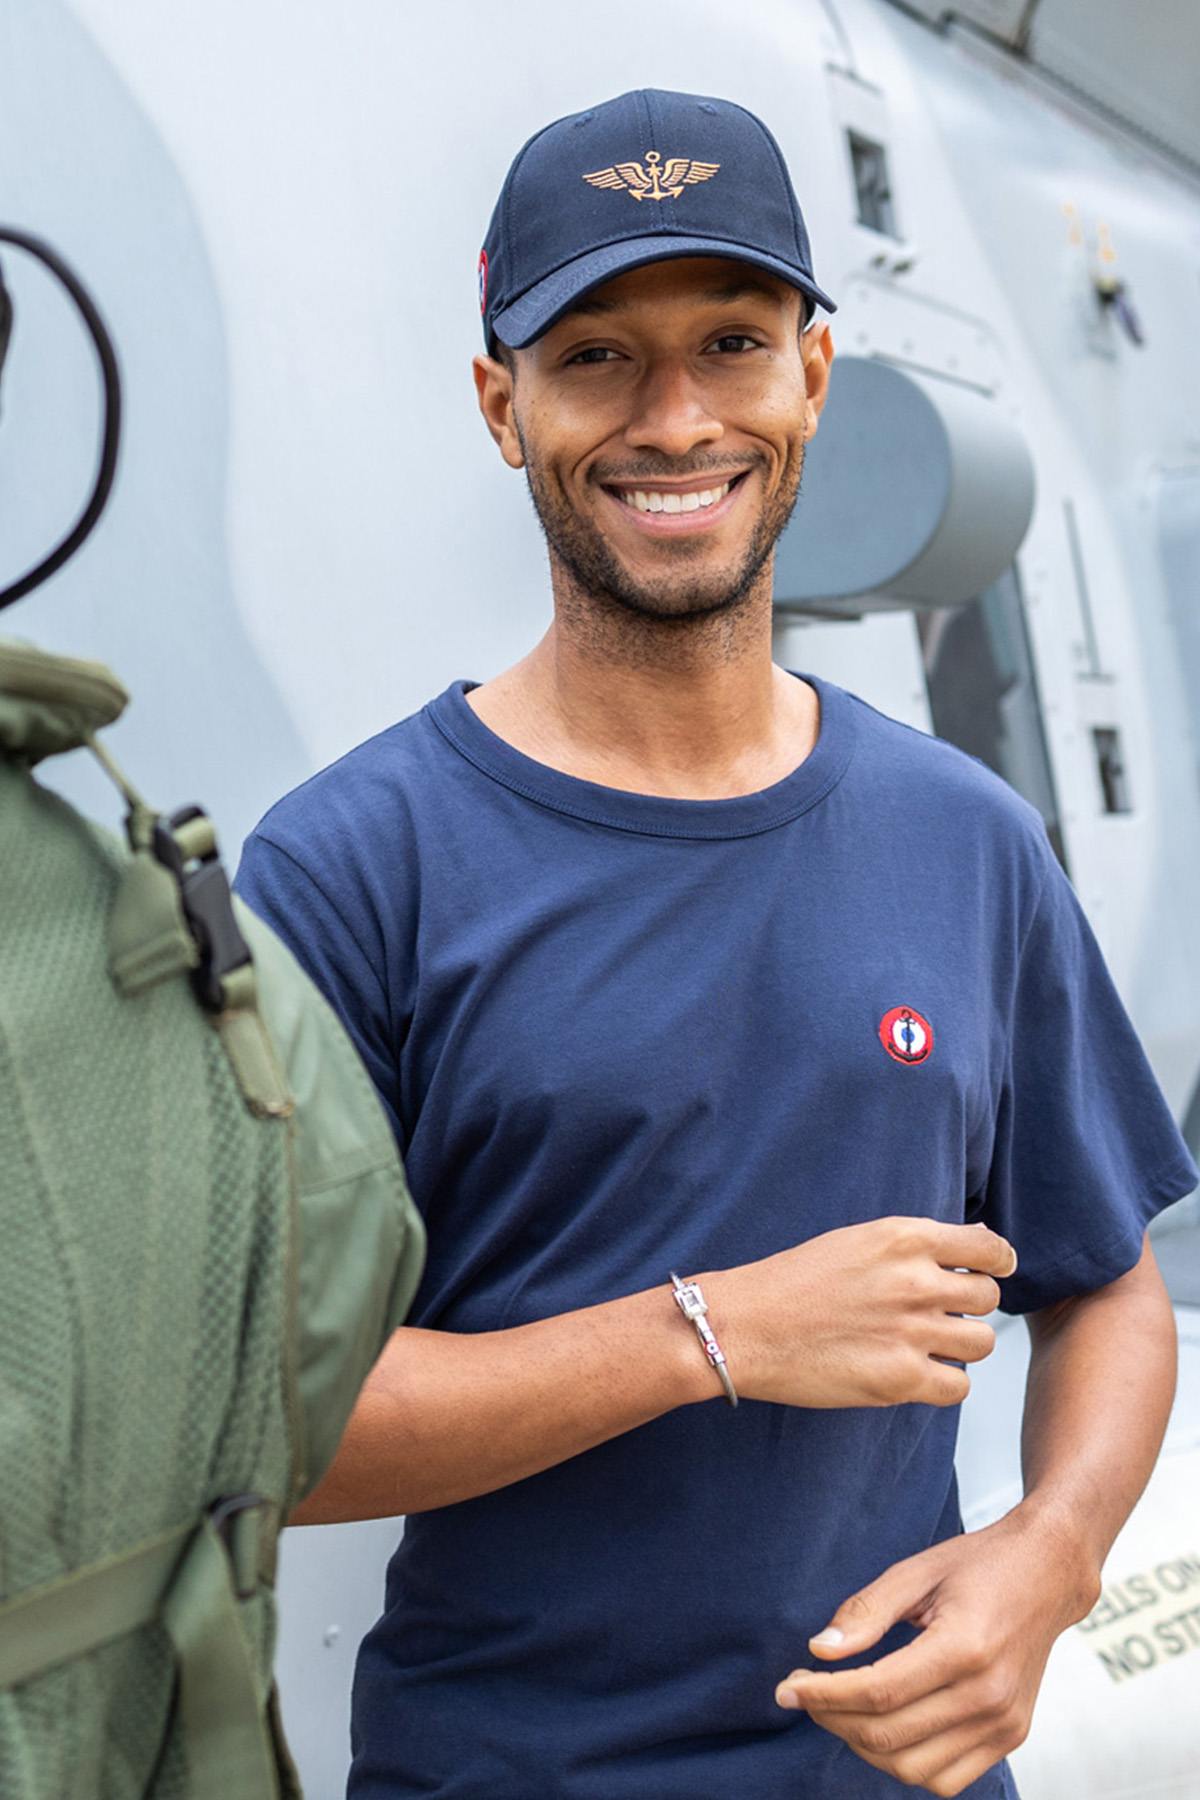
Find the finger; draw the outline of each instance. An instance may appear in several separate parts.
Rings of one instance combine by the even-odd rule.
[[[973,1363],[982,1361],[991,1354],[995,1346],[996,1336],[994,1329],[983,1321],[963,1319],[950,1315],[932,1323],[929,1331],[928,1354],[960,1362]]]
[[[934,1237],[934,1253],[943,1268],[978,1272],[1004,1278],[1015,1272],[1017,1265],[1016,1251],[1006,1239],[982,1225],[942,1225]]]
[[[934,1627],[913,1642],[869,1665],[850,1670],[794,1670],[776,1690],[777,1703],[813,1712],[888,1714],[938,1693],[959,1675],[955,1657],[938,1641]]]
[[[1001,1298],[1000,1286],[992,1276],[965,1272],[945,1272],[942,1307],[948,1313],[983,1317],[997,1308]]]
[[[924,1359],[924,1369],[920,1371],[914,1391],[905,1397],[910,1400],[942,1407],[960,1406],[969,1393],[971,1385],[969,1376],[953,1362],[940,1362],[931,1354]]]
[[[894,1625],[901,1621],[924,1624],[945,1574],[958,1553],[957,1541],[950,1538],[891,1565],[872,1581],[843,1601],[826,1627],[809,1639],[809,1648],[835,1659],[861,1653],[871,1647]],[[875,1666],[882,1667],[898,1657],[920,1659],[921,1655],[942,1657],[944,1633],[932,1625],[920,1638]]]
[[[970,1750],[964,1756],[917,1785],[923,1785],[933,1794],[946,1797],[957,1796],[998,1763],[1007,1752],[995,1746],[983,1745]]]
[[[873,1711],[810,1706],[807,1710],[814,1721],[842,1738],[860,1753],[883,1757],[926,1743],[945,1734],[960,1730],[979,1712],[961,1683],[953,1681],[936,1691],[894,1711],[881,1713]]]
[[[959,1727],[918,1744],[887,1753],[851,1746],[863,1760],[891,1775],[905,1785],[917,1787],[940,1796],[956,1795],[1000,1760],[1005,1753],[1002,1743],[980,1722]],[[834,1726],[835,1735],[844,1735]]]
[[[928,1602],[940,1578],[936,1562],[932,1566],[926,1552],[889,1566],[874,1580],[843,1601],[823,1631],[809,1639],[809,1648],[822,1655],[839,1658],[859,1653],[873,1646],[896,1623],[918,1613]]]

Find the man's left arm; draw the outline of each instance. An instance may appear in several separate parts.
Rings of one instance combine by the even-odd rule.
[[[869,1666],[838,1672],[796,1670],[776,1690],[780,1705],[804,1708],[817,1723],[840,1736],[868,1763],[939,1796],[955,1796],[1025,1739],[1049,1652],[1059,1634],[1085,1616],[1099,1596],[1102,1562],[1153,1471],[1176,1386],[1176,1339],[1173,1313],[1148,1237],[1135,1267],[1107,1286],[1027,1315],[1032,1343],[1022,1435],[1025,1498],[990,1527],[942,1542],[892,1568],[842,1604],[827,1630],[809,1642],[814,1653],[831,1660],[866,1651],[901,1619],[922,1628],[912,1643]]]

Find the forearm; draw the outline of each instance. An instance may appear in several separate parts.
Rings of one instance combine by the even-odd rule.
[[[396,1330],[361,1393],[331,1469],[292,1517],[292,1523],[326,1523],[429,1510],[495,1490],[568,1459],[684,1404],[719,1396],[719,1386],[666,1287],[508,1330],[467,1335],[407,1328]]]
[[[1022,1457],[1026,1497],[1019,1511],[1043,1526],[1061,1542],[1065,1556],[1077,1556],[1085,1594],[1095,1586],[1106,1555],[1148,1480],[1160,1448],[1175,1390],[1176,1340],[1173,1314],[1148,1239],[1138,1265],[1114,1283],[1030,1319],[1032,1346],[1022,1437]]]
[[[425,1511],[493,1491],[571,1458],[683,1405],[721,1397],[719,1380],[665,1284],[638,1294],[509,1330],[466,1335],[404,1328],[395,1333],[360,1396],[333,1465],[291,1522],[320,1523]],[[817,1408],[921,1402],[948,1406],[960,1403],[968,1381],[954,1361],[977,1361],[991,1350],[992,1332],[974,1316],[994,1308],[999,1291],[992,1276],[1009,1272],[1013,1251],[1003,1238],[977,1228],[901,1216],[840,1228],[749,1264],[700,1275],[739,1396],[781,1404]]]

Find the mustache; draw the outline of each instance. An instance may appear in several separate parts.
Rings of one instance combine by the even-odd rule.
[[[767,467],[766,455],[757,454],[733,466],[729,457],[711,453],[695,453],[683,459],[673,460],[660,457],[644,457],[622,464],[597,464],[589,471],[589,481],[599,485],[672,479],[681,480],[709,474],[719,474],[722,480],[746,473],[753,469]]]

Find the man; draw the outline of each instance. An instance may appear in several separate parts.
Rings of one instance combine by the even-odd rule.
[[[241,888],[296,948],[354,1033],[392,1116],[430,1236],[428,1269],[412,1317],[369,1381],[334,1468],[304,1515],[313,1520],[409,1512],[381,1620],[362,1648],[355,1690],[353,1796],[507,1800],[867,1800],[916,1786],[989,1800],[1017,1792],[1001,1757],[1023,1737],[1052,1640],[1092,1604],[1104,1555],[1152,1469],[1173,1387],[1173,1320],[1143,1230],[1197,1178],[1038,818],[982,766],[819,680],[771,665],[771,563],[825,399],[833,348],[805,232],[777,145],[759,121],[729,103],[655,91],[628,95],[546,128],[509,170],[479,265],[487,354],[474,367],[482,415],[508,465],[525,470],[548,543],[555,622],[526,659],[482,687],[462,682],[280,803],[247,844]],[[982,1318],[997,1301],[1029,1315],[1033,1339],[1022,1505],[989,1530],[962,1536],[952,1469],[957,1406],[994,1337]],[[700,1344],[667,1276],[698,1277],[712,1343]]]

